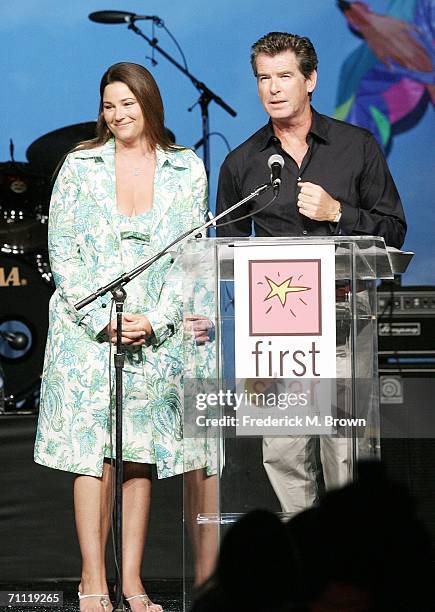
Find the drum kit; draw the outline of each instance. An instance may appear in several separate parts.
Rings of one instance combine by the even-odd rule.
[[[96,122],[88,122],[62,128],[41,137],[30,145],[26,152],[27,162],[8,161],[0,164],[0,412],[36,412],[38,408],[40,379],[42,371],[45,343],[48,326],[48,304],[54,289],[48,258],[47,237],[49,206],[53,175],[66,153],[82,140],[94,138]]]

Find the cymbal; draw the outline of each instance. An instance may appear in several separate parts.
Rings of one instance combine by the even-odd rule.
[[[95,137],[96,127],[96,121],[91,121],[61,128],[46,134],[34,141],[27,149],[26,154],[28,160],[34,172],[51,176],[54,172],[57,166],[65,154],[81,141],[91,139]],[[174,133],[166,127],[165,130],[171,142],[175,143],[176,139]]]
[[[35,171],[47,175],[52,175],[64,155],[82,140],[87,140],[95,137],[96,121],[90,121],[61,128],[53,131],[42,136],[33,142],[27,149],[26,154],[28,160]]]

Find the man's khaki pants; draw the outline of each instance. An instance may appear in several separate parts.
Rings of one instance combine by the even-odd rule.
[[[309,436],[301,437],[286,437],[264,438],[263,443],[263,461],[268,477],[277,496],[284,512],[295,514],[318,502],[319,496],[318,483],[322,471],[326,489],[331,489],[345,485],[351,479],[351,467],[349,459],[351,457],[350,438],[335,438],[328,436],[315,437]],[[318,444],[320,444],[320,465],[318,459],[319,455]]]
[[[351,438],[324,436],[277,437],[263,439],[263,463],[270,481],[284,512],[295,514],[317,503],[320,494],[319,485],[323,480],[326,490],[342,487],[352,479],[351,459],[352,455]],[[360,383],[358,387],[359,405],[366,408],[369,414],[372,399],[370,382],[373,376],[373,364],[367,356],[374,354],[372,349],[374,329],[372,321],[367,321],[358,332],[358,353],[363,358],[357,362],[357,373]],[[337,341],[337,378],[342,380],[337,386],[338,406],[350,406],[350,348],[348,342],[341,344]],[[368,311],[368,298],[364,292],[359,298],[361,311]]]

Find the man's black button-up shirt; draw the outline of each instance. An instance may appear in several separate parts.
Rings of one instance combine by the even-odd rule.
[[[258,186],[269,181],[270,173],[267,163],[270,156],[275,153],[282,155],[285,161],[281,176],[282,180],[279,196],[270,206],[256,214],[272,196],[270,191],[238,209],[218,223],[233,220],[231,224],[218,228],[218,237],[235,237],[250,236],[252,232],[252,219],[235,220],[249,212],[253,213],[255,235],[260,236],[345,235],[371,235],[383,237],[388,246],[402,247],[406,231],[406,223],[400,198],[384,157],[372,134],[367,130],[321,115],[312,108],[312,123],[307,139],[308,149],[300,168],[290,155],[283,150],[270,122],[228,155],[220,170],[217,201],[217,213],[221,212],[248,195]],[[328,194],[341,203],[342,215],[339,224],[311,220],[300,214],[297,205],[298,179],[320,185]]]

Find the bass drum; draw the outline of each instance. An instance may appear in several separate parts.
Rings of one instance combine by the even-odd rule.
[[[3,369],[5,410],[34,410],[38,409],[40,383],[48,325],[48,308],[50,298],[54,290],[46,254],[37,254],[27,258],[10,256],[0,253],[0,362]]]

